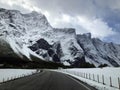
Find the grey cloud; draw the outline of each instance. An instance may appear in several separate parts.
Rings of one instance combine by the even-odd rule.
[[[118,32],[118,35],[115,37],[114,35],[114,40],[112,36],[109,36],[109,39],[104,39],[107,40],[108,40],[116,42],[115,38],[117,39],[120,35],[120,23],[119,25],[120,21],[120,0],[23,0],[23,4],[24,3],[28,1],[34,6],[38,7],[39,8],[43,11],[48,11],[50,13],[50,17],[48,19],[50,20],[50,24],[53,20],[51,20],[57,18],[61,18],[61,16],[62,14],[66,14],[72,17],[81,16],[86,16],[88,18],[99,18],[105,22],[110,28],[116,32]],[[22,11],[23,12],[28,12],[28,10],[23,7],[19,6],[19,2],[18,5],[9,6],[9,5],[4,4],[0,3],[0,7],[8,8],[13,9],[17,9]],[[64,22],[60,25],[62,26],[63,24],[66,25],[68,26],[66,27],[72,26],[76,28],[78,33],[81,32],[79,33],[83,32],[86,32],[86,30],[82,28],[82,27],[77,24],[72,24],[72,21],[71,23],[64,24]]]
[[[21,11],[22,13],[26,13],[31,12],[29,10],[24,8],[25,7],[20,6],[18,2],[18,6],[17,4],[14,4],[11,6],[6,3],[1,3],[0,1],[0,8],[11,9],[13,9]]]
[[[120,1],[118,0],[75,0],[77,1],[73,0],[50,0],[52,1],[44,0],[35,0],[31,2],[35,4],[33,5],[36,5],[41,8],[45,10],[49,10],[49,11],[57,13],[59,12],[63,13],[67,13],[71,15],[78,15],[78,14],[90,16],[94,16],[98,14],[104,14],[107,12],[104,10],[109,9],[113,10],[118,9],[120,9]]]
[[[45,10],[47,10],[53,13],[66,13],[72,15],[79,15],[80,14],[85,15],[89,15],[93,14],[96,8],[94,7],[93,2],[90,2],[93,0],[85,0],[87,1],[81,0],[74,1],[72,0],[51,0],[49,3],[48,0],[35,0],[33,3],[39,7]]]

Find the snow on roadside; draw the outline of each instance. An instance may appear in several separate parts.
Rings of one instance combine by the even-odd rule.
[[[3,80],[6,81],[9,79],[11,79],[19,77],[23,75],[29,75],[37,70],[33,69],[35,70],[32,70],[28,69],[30,70],[26,69],[0,69],[0,82],[3,82]]]
[[[80,69],[76,68],[74,69],[65,69],[57,70],[63,73],[69,74],[70,75],[76,78],[77,78],[82,81],[92,86],[93,86],[99,90],[120,90],[118,89],[119,87],[120,81],[118,85],[118,78],[120,78],[120,68],[96,68],[84,69]],[[92,80],[88,79],[87,79],[80,76],[84,76],[83,73],[85,74],[85,78],[87,73],[87,78],[89,78],[89,74],[91,79]],[[102,75],[104,75],[104,81],[105,85],[101,84],[103,83],[102,79]],[[110,76],[111,78],[112,84],[112,88],[110,85]],[[94,73],[94,77],[95,81],[93,81],[93,75]],[[99,84],[98,81],[98,77],[97,77],[99,74]],[[81,74],[83,75],[80,75]]]

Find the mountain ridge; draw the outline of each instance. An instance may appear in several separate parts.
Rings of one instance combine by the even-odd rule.
[[[109,66],[120,66],[120,45],[115,44],[111,43],[106,43],[100,40],[95,38],[91,38],[91,34],[90,33],[84,34],[76,34],[76,32],[74,28],[53,28],[49,23],[44,15],[40,13],[34,12],[27,14],[23,14],[16,10],[12,10],[0,9],[0,40],[2,40],[1,37],[8,37],[8,38],[4,40],[7,41],[8,44],[10,44],[14,52],[18,54],[19,56],[23,54],[24,55],[30,59],[30,54],[35,55],[35,56],[46,60],[47,61],[52,61],[58,63],[62,63],[66,65],[75,65],[75,63],[79,61],[79,63],[86,62],[93,64],[97,67],[102,64],[106,64]]]

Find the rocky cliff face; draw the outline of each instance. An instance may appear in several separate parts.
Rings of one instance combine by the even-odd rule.
[[[36,49],[34,51],[45,58],[47,59],[45,60],[49,60],[57,62],[66,63],[67,65],[75,61],[75,58],[80,57],[78,58],[82,58],[84,56],[82,48],[80,47],[78,43],[77,43],[75,30],[71,28],[69,30],[68,28],[62,29],[54,29],[54,27],[52,32],[51,30],[51,35],[50,33],[48,40],[47,38],[41,39],[40,38],[37,42],[36,40],[36,43],[29,47],[32,49]]]
[[[119,66],[120,64],[120,45],[115,44],[111,43],[106,43],[97,38],[91,38],[91,34],[89,32],[88,34],[78,35],[77,34],[77,39],[79,44],[82,48],[84,50],[84,54],[87,61],[88,59],[88,62],[93,63],[97,66],[101,64],[106,64],[110,66]]]
[[[120,64],[120,45],[115,44],[111,43],[105,43],[100,40],[95,38],[91,38],[91,34],[87,34],[79,35],[76,34],[75,29],[71,28],[53,28],[49,23],[44,15],[40,13],[34,12],[27,14],[23,14],[16,10],[8,10],[0,8],[0,44],[1,50],[0,55],[5,56],[12,53],[16,54],[21,57],[23,55],[30,59],[31,59],[30,54],[34,55],[35,56],[47,60],[45,61],[50,61],[62,63],[66,65],[76,65],[76,63],[79,63],[88,62],[97,66],[101,64],[106,64],[110,66],[119,66]],[[9,45],[11,49],[8,48]],[[2,45],[5,44],[7,45]]]
[[[62,29],[52,28],[48,22],[46,18],[43,14],[38,14],[37,12],[33,12],[28,14],[23,14],[18,11],[14,10],[8,10],[0,8],[0,32],[1,36],[5,37],[7,37],[3,39],[10,45],[14,52],[18,53],[20,55],[21,53],[26,55],[29,59],[30,57],[29,53],[31,52],[30,49],[36,54],[47,60],[64,63],[70,64],[65,61],[67,60],[71,62],[73,62],[75,57],[82,57],[83,55],[83,51],[77,42],[76,37],[75,29],[69,28]],[[5,51],[4,51],[4,52],[8,53]]]

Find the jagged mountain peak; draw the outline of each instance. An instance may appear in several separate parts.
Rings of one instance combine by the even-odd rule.
[[[10,10],[2,8],[0,8],[0,13],[5,12],[5,13],[9,12],[13,13],[12,12],[16,13],[20,13],[20,11],[18,10]]]
[[[1,8],[0,11],[0,19],[5,19],[6,23],[16,23],[14,21],[16,21],[17,22],[18,19],[19,21],[18,22],[25,21],[23,23],[24,25],[25,22],[29,22],[27,20],[31,21],[29,20],[33,21],[31,20],[35,21],[32,23],[37,22],[38,26],[39,25],[38,20],[41,24],[43,19],[45,20],[42,22],[47,23],[48,23],[48,22],[45,16],[41,13],[35,12],[37,11],[33,11],[30,13],[24,14],[17,10],[9,10]]]
[[[15,10],[11,10],[1,9],[2,11],[0,13],[0,20],[1,30],[1,34],[2,32],[6,32],[10,35],[8,36],[15,37],[22,39],[22,42],[25,43],[29,43],[29,40],[34,40],[35,42],[35,39],[38,40],[40,36],[41,33],[45,34],[44,33],[49,31],[53,29],[52,28],[50,24],[48,22],[46,18],[43,14],[35,12],[32,12],[27,14],[23,14],[19,11]]]
[[[34,51],[33,52],[43,57],[44,59],[52,61],[59,61],[62,63],[66,62],[66,60],[68,60],[72,62],[74,61],[74,58],[83,56],[83,52],[81,48],[78,44],[76,38],[76,36],[75,29],[71,28],[58,29],[52,28],[50,24],[48,22],[45,16],[36,12],[34,12],[27,14],[23,14],[18,11],[11,10],[1,9],[0,16],[1,19],[0,24],[1,33],[6,32],[6,34],[2,36],[8,37],[6,40],[10,45],[15,52],[19,53],[23,52],[24,55],[25,53],[27,57],[29,57],[29,47],[31,47],[30,49]],[[11,42],[11,40],[13,40],[14,44],[14,46]],[[8,38],[12,38],[9,40],[7,40]],[[47,48],[46,45],[49,45]],[[25,49],[25,47],[28,48],[28,49]],[[20,51],[20,47],[22,51]],[[23,49],[24,47],[24,51]]]
[[[77,35],[74,28],[53,28],[49,23],[44,15],[40,13],[34,12],[29,13],[27,14],[23,14],[19,11],[15,10],[8,10],[1,8],[0,11],[0,41],[3,40],[7,43],[6,46],[8,46],[10,46],[13,51],[19,55],[21,56],[22,54],[29,58],[30,60],[30,55],[31,53],[38,57],[44,58],[45,60],[50,61],[60,62],[65,64],[67,61],[67,65],[71,65],[82,62],[88,62],[97,66],[99,66],[101,64],[106,64],[109,66],[119,66],[120,64],[120,45],[117,45],[113,43],[106,43],[96,38],[91,38],[91,33],[81,34]],[[3,52],[8,49],[6,47],[6,49],[2,49],[2,53]],[[9,52],[7,52],[7,54],[11,52],[9,48]],[[3,46],[0,43],[0,45],[2,48]],[[5,39],[1,39],[1,37],[3,38]]]
[[[98,38],[89,38],[91,37],[85,34],[82,35],[77,35],[77,40],[80,46],[81,46],[84,51],[85,56],[88,61],[88,62],[93,63],[97,66],[99,66],[101,64],[107,64],[109,66],[119,66],[120,64],[120,46],[116,44],[112,43],[108,43],[104,42]]]

